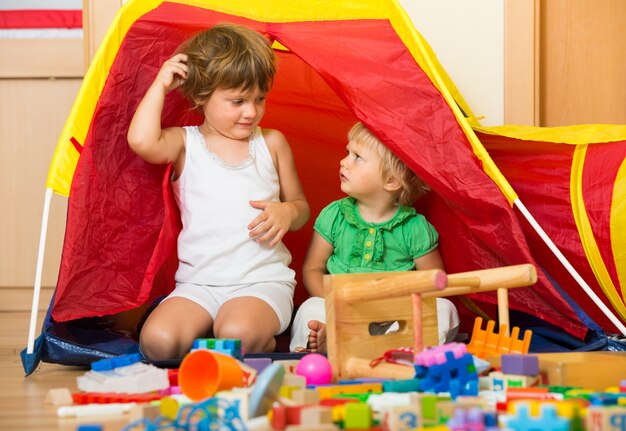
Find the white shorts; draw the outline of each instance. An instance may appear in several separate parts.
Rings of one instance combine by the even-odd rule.
[[[177,283],[176,287],[164,300],[174,297],[180,297],[188,299],[203,307],[215,321],[219,308],[227,301],[238,297],[255,297],[262,300],[272,307],[280,322],[280,328],[277,334],[284,332],[290,324],[293,307],[294,284],[286,282],[270,282],[266,283],[259,283],[229,286],[208,286],[189,283]]]

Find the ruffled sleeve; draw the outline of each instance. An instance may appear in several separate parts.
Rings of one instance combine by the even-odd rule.
[[[341,200],[339,200],[331,203],[321,211],[316,220],[314,226],[314,230],[333,246],[335,245],[336,241],[337,228],[338,218],[341,212]]]
[[[438,241],[439,235],[435,229],[426,219],[423,215],[416,213],[414,217],[404,226],[408,231],[405,232],[404,236],[407,242],[407,246],[413,259],[416,259],[429,253],[438,247]]]

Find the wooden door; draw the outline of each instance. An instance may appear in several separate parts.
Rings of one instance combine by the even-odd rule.
[[[542,0],[507,0],[505,11],[505,123],[510,124],[521,124],[543,126],[559,126],[575,124],[602,123],[626,124],[626,18],[626,2],[622,0]]]

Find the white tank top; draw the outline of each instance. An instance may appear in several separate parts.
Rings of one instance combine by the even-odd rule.
[[[237,166],[228,165],[208,149],[197,126],[186,127],[186,155],[183,171],[179,178],[173,181],[174,194],[181,213],[183,227],[178,238],[178,251],[179,265],[176,275],[176,282],[215,286],[220,286],[267,282],[289,282],[295,284],[294,271],[288,267],[292,256],[282,242],[271,248],[266,243],[258,243],[249,237],[248,225],[261,211],[250,206],[249,200],[264,200],[279,201],[280,188],[278,174],[260,128],[256,128],[249,140],[249,157]]]

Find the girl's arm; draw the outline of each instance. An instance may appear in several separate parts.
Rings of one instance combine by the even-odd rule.
[[[184,136],[183,129],[179,128],[161,129],[161,116],[166,94],[170,91],[180,86],[187,76],[187,67],[185,63],[188,57],[184,54],[178,54],[165,62],[137,108],[131,122],[127,136],[130,148],[139,156],[150,163],[161,164],[172,162],[176,166],[184,149]]]
[[[327,274],[327,262],[333,252],[333,246],[329,243],[318,233],[314,231],[313,236],[303,266],[303,282],[308,292],[312,296],[324,297],[323,279],[323,275]]]
[[[440,269],[445,271],[445,268],[438,248],[436,248],[428,253],[414,260],[417,270]]]
[[[275,246],[289,230],[297,230],[305,224],[309,217],[309,206],[303,191],[289,144],[283,134],[276,130],[264,130],[264,137],[272,155],[279,178],[280,190],[280,202],[262,201],[251,201],[250,204],[254,207],[264,211],[252,221],[248,227],[251,231],[250,236],[255,237],[258,242],[270,241],[269,246]]]

